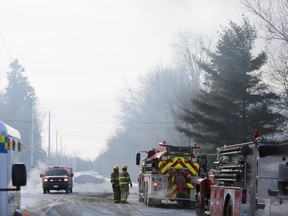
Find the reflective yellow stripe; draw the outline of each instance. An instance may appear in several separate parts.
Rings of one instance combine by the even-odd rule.
[[[189,188],[193,189],[195,187],[190,183],[186,183],[186,184],[188,187]]]
[[[184,163],[186,167],[183,167],[181,163],[178,163],[174,166],[173,167],[177,169],[177,168],[182,169],[180,168],[185,168],[187,167],[193,174],[195,177],[198,173],[197,170],[194,169],[189,163],[185,162],[185,158],[183,157],[174,157],[173,161],[172,161],[168,163],[162,168],[161,173],[165,173],[170,167],[171,169],[172,164],[178,161],[179,160],[183,163]],[[193,163],[196,168],[199,169],[199,163]],[[165,162],[166,161],[161,161],[159,165],[160,166],[162,166]],[[168,156],[168,160],[169,159],[172,157]]]
[[[5,143],[5,136],[0,136],[0,141],[1,143]]]

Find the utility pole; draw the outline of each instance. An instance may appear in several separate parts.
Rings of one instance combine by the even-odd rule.
[[[49,126],[48,131],[49,129],[48,134],[48,159],[50,159],[50,139],[51,135],[50,124],[50,109],[49,112]]]
[[[60,137],[60,147],[61,161],[61,165],[63,165],[63,161],[62,148],[62,137]]]
[[[31,154],[31,167],[33,167],[34,157],[33,152],[34,154],[33,150],[34,152],[34,137],[33,139],[34,135],[34,100],[35,99],[31,98],[31,142],[30,146]]]
[[[55,157],[56,155],[55,161],[57,165],[58,165],[60,161],[59,162],[58,148],[58,133],[56,129],[56,152]]]
[[[58,158],[58,134],[56,129],[56,154]]]

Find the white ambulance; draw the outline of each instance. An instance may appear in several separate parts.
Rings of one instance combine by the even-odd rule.
[[[27,176],[26,171],[26,166],[22,163],[13,163],[13,157],[20,152],[22,147],[21,140],[20,132],[1,121],[0,122],[0,216],[18,216],[22,215],[20,208],[20,186],[26,185]]]

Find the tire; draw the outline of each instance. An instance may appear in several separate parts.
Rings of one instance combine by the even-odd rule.
[[[185,203],[185,201],[183,200],[177,200],[177,207],[179,208],[183,208]]]
[[[138,198],[139,203],[140,202],[144,202],[144,200],[143,196],[139,193]]]
[[[148,198],[147,201],[147,206],[153,206],[154,202],[153,198]]]
[[[196,209],[196,216],[205,216],[205,211],[204,207],[205,209],[204,203],[201,202],[201,196],[199,192],[198,192],[196,196],[196,203],[195,207]]]
[[[66,191],[66,194],[70,193],[69,192],[69,188],[67,187],[65,191]]]
[[[43,190],[43,194],[46,194],[46,190],[44,188]]]
[[[153,205],[156,207],[162,206],[161,205],[162,200],[160,199],[154,199],[153,201]]]
[[[233,216],[233,204],[231,199],[229,197],[229,201],[228,199],[224,214],[226,216]]]
[[[70,188],[69,192],[72,193],[72,188]]]
[[[145,186],[144,197],[144,201],[145,205],[149,205],[148,191],[148,188],[146,184]]]
[[[195,210],[196,208],[196,201],[186,201],[188,202],[187,205],[188,206],[190,207],[188,208]]]

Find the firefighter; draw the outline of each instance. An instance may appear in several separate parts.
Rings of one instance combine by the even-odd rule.
[[[125,165],[122,166],[122,171],[119,176],[119,180],[121,193],[121,202],[124,203],[130,203],[127,200],[129,193],[129,183],[131,188],[132,186],[132,184],[130,176],[128,172],[127,171],[127,166]]]
[[[113,172],[111,174],[110,182],[111,182],[114,194],[114,203],[120,203],[121,201],[121,194],[119,180],[119,169],[118,165],[115,165],[113,168]]]

